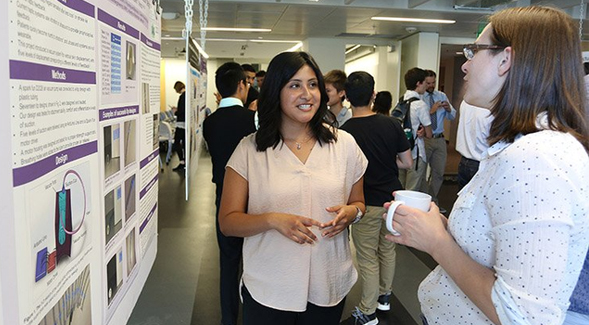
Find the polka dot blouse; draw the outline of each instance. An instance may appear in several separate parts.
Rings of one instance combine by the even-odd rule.
[[[479,171],[467,186],[460,192],[449,220],[449,229],[456,241],[469,256],[479,263],[494,270],[497,278],[493,288],[493,301],[502,324],[561,324],[563,320],[589,244],[589,158],[581,144],[570,134],[545,130],[519,137],[512,144],[498,143],[489,148],[487,157],[481,162]],[[419,294],[422,310],[429,324],[492,324],[456,285],[439,265],[420,285]]]

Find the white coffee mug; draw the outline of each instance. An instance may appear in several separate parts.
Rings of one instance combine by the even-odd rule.
[[[395,199],[388,209],[386,221],[386,227],[393,235],[398,236],[401,234],[393,228],[393,218],[395,211],[399,205],[404,204],[418,209],[426,212],[429,211],[431,200],[431,196],[427,194],[421,192],[408,190],[399,190],[394,193],[394,197]]]

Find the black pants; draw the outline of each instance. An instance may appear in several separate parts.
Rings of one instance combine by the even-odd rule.
[[[221,196],[219,192],[216,196],[216,204],[217,208],[216,217],[216,224],[217,240],[220,252],[220,284],[221,318],[222,325],[236,325],[239,311],[239,301],[240,266],[242,258],[242,254],[243,238],[239,237],[228,237],[222,234],[219,227],[219,221],[218,216]]]
[[[180,162],[184,162],[185,158],[184,154],[185,144],[185,129],[183,128],[176,128],[174,138],[173,150],[177,153]]]
[[[295,312],[283,311],[264,306],[255,301],[251,296],[245,286],[242,286],[242,295],[244,304],[243,313],[243,325],[320,325],[338,325],[340,321],[345,303],[345,299],[335,306],[331,307],[321,307],[307,302],[306,311],[302,312]]]
[[[458,181],[460,188],[464,187],[472,178],[477,172],[479,167],[479,161],[467,158],[462,155],[458,168]]]

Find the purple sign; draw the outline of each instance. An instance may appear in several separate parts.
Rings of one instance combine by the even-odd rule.
[[[139,108],[138,104],[134,106],[120,107],[115,108],[103,109],[99,111],[99,121],[103,121],[126,116],[134,115],[138,114]]]
[[[108,25],[129,35],[134,38],[139,39],[139,31],[131,26],[112,16],[99,8],[98,11],[98,20]]]
[[[10,79],[30,80],[67,83],[96,84],[96,73],[94,72],[74,70],[29,62],[14,60],[10,60],[9,64],[10,68]]]

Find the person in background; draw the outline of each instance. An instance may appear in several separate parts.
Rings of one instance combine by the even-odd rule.
[[[390,92],[388,91],[381,91],[376,94],[373,105],[372,110],[373,112],[387,116],[390,116],[390,111],[392,107],[392,96]]]
[[[420,191],[425,180],[427,168],[426,163],[427,162],[425,149],[424,138],[431,138],[432,134],[430,115],[427,104],[421,99],[426,89],[426,84],[425,82],[426,74],[424,70],[416,67],[407,71],[404,77],[405,83],[407,89],[403,97],[404,101],[414,97],[419,99],[410,103],[410,116],[413,136],[415,137],[415,145],[412,151],[413,164],[411,168],[401,170],[399,174],[401,182],[406,190],[411,190]],[[423,136],[418,136],[418,134],[423,134]]]
[[[255,111],[255,104],[250,108],[251,103],[258,99],[259,93],[253,86],[255,81],[256,73],[255,69],[254,68],[251,64],[243,64],[241,65],[246,75],[246,79],[249,84],[250,85],[246,102],[244,103],[244,107]]]
[[[249,87],[243,70],[239,64],[234,62],[229,62],[220,66],[215,73],[215,82],[217,90],[222,97],[217,110],[203,121],[203,135],[211,156],[213,171],[213,182],[216,186],[216,192],[215,203],[217,208],[216,213],[216,220],[217,240],[220,251],[220,293],[222,325],[236,325],[239,311],[239,274],[242,252],[243,238],[226,236],[222,233],[219,227],[219,212],[225,172],[225,167],[235,148],[244,137],[255,132],[254,119],[254,112],[243,107],[243,103],[246,99]]]
[[[577,282],[589,245],[589,132],[584,109],[585,89],[582,80],[580,39],[576,22],[564,12],[550,7],[530,6],[505,9],[494,14],[474,44],[464,45],[466,60],[461,69],[465,72],[466,89],[464,100],[472,105],[489,109],[493,116],[488,139],[490,146],[475,176],[460,192],[446,225],[436,205],[432,203],[428,213],[402,205],[395,210],[393,225],[401,236],[387,235],[388,240],[427,252],[439,265],[420,285],[418,294],[426,324],[562,324],[569,304],[569,299]]]
[[[324,76],[328,100],[327,104],[329,109],[336,117],[338,123],[338,127],[341,127],[352,115],[352,113],[348,107],[343,106],[343,102],[345,98],[345,89],[346,75],[344,71],[340,70],[331,70]]]
[[[266,73],[266,71],[262,70],[261,70],[257,72],[255,76],[257,90],[260,91],[264,81]]]
[[[425,147],[427,162],[430,168],[430,176],[423,184],[422,191],[431,195],[434,202],[438,205],[438,200],[437,196],[443,181],[447,157],[447,145],[444,136],[444,120],[454,120],[456,116],[456,111],[449,101],[445,93],[435,89],[436,83],[436,73],[431,70],[425,70],[426,74],[426,91],[423,96],[423,99],[428,106],[431,121],[432,137],[425,139]],[[440,211],[445,214],[446,210],[440,207]]]
[[[181,81],[177,81],[174,85],[174,88],[177,93],[180,94],[177,105],[176,107],[171,107],[176,117],[176,124],[175,122],[176,129],[175,131],[173,149],[178,154],[179,164],[172,171],[184,171],[185,167],[185,100],[185,85]]]
[[[489,129],[493,118],[489,110],[471,105],[462,100],[460,108],[459,120],[457,130],[456,150],[461,154],[461,159],[458,166],[458,182],[460,188],[464,187],[472,178],[478,170],[480,162],[483,158],[489,146],[487,140],[489,133]]]
[[[334,119],[328,109],[323,76],[316,63],[307,52],[283,52],[274,57],[270,62],[259,100],[259,131],[242,140],[227,164],[219,217],[219,223],[224,235],[244,237],[242,289],[244,325],[307,324],[339,324],[346,296],[358,277],[353,265],[348,235],[348,226],[361,218],[364,211],[363,175],[367,165],[366,159],[351,135],[325,123]]]
[[[352,234],[361,281],[361,301],[348,319],[344,320],[341,324],[360,325],[368,325],[377,324],[376,309],[384,311],[390,310],[390,300],[395,269],[396,252],[394,244],[386,240],[385,236],[388,232],[385,222],[381,217],[386,211],[382,205],[392,199],[392,192],[403,189],[398,177],[398,168],[410,168],[412,163],[410,145],[400,124],[394,119],[372,111],[371,107],[374,97],[374,78],[366,72],[361,71],[350,74],[345,85],[346,96],[350,102],[353,115],[341,128],[352,135],[368,159],[368,166],[364,179],[364,191],[366,203],[366,213],[360,221],[352,226]],[[389,99],[389,109],[391,105],[391,99]]]

